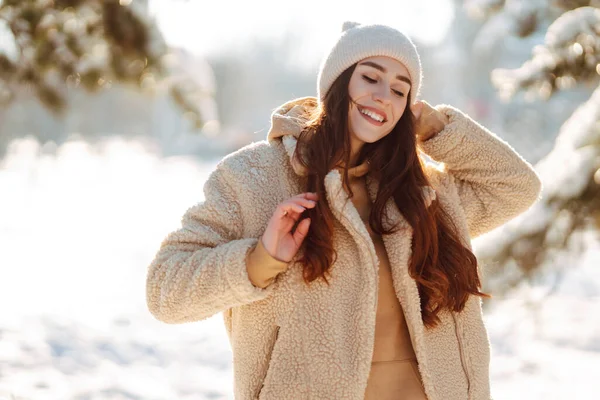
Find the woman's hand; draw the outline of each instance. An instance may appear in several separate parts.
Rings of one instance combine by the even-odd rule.
[[[418,142],[423,142],[433,137],[438,133],[441,132],[449,121],[448,117],[446,115],[432,107],[430,104],[425,101],[418,101],[413,105],[411,106],[411,110],[415,116],[416,120],[416,124],[415,129]]]
[[[273,282],[276,276],[286,270],[289,263],[298,251],[308,232],[311,219],[305,218],[296,225],[302,214],[306,209],[315,207],[318,196],[314,193],[302,193],[287,200],[278,205],[267,225],[266,230],[254,249],[249,253],[246,262],[246,268],[250,282],[256,287],[265,288]],[[293,225],[297,228],[292,232]]]
[[[261,239],[264,247],[271,256],[281,261],[290,262],[298,251],[308,232],[311,221],[307,218],[303,219],[297,226],[294,232],[291,230],[306,209],[315,207],[318,197],[316,193],[302,193],[279,204],[273,214]]]

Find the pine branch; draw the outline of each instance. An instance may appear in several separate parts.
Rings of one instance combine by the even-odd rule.
[[[548,28],[543,45],[537,46],[533,49],[533,57],[519,68],[511,70],[507,69],[497,69],[493,71],[491,76],[493,84],[497,87],[502,98],[509,99],[521,90],[525,90],[530,98],[539,97],[545,100],[558,90],[572,88],[577,82],[597,84],[600,71],[600,9],[592,7],[582,7],[566,12],[561,16]]]
[[[535,276],[540,265],[553,260],[556,255],[570,247],[573,233],[592,227],[600,231],[600,86],[595,91],[587,102],[581,105],[561,127],[554,149],[535,166],[542,180],[544,187],[541,200],[528,211],[477,241],[476,245],[478,257],[483,264],[496,264],[498,268],[491,268],[487,278],[491,280],[498,280],[498,275],[503,275],[509,266],[513,267],[513,277],[509,279],[501,278],[494,290],[501,289],[497,285],[510,287],[524,277]]]
[[[108,89],[116,83],[132,86],[139,90],[153,93],[158,82],[169,74],[163,62],[168,49],[154,23],[135,10],[135,1],[128,6],[122,5],[119,0],[5,0],[0,3],[0,21],[13,36],[16,50],[13,54],[0,51],[0,105],[10,104],[16,92],[29,91],[53,112],[61,114],[67,106],[68,89],[80,87],[91,92]],[[202,118],[198,107],[193,101],[181,101],[180,96],[172,97],[186,115],[191,115],[198,127]],[[181,88],[171,87],[169,93],[184,92]]]
[[[556,0],[550,3],[535,1],[528,3],[532,12],[539,18],[543,16],[553,21],[546,30],[543,44],[533,48],[531,59],[515,70],[499,69],[492,71],[491,78],[502,98],[509,99],[520,91],[526,92],[526,98],[546,100],[558,91],[579,84],[589,84],[596,88],[589,100],[580,106],[561,127],[553,150],[535,166],[543,182],[542,198],[529,210],[498,229],[475,241],[476,252],[481,264],[496,266],[486,269],[486,281],[497,291],[507,290],[525,278],[531,278],[540,273],[549,273],[548,268],[559,269],[564,266],[555,260],[567,251],[578,253],[576,234],[590,228],[600,231],[600,89],[598,85],[600,68],[600,1]],[[488,20],[499,17],[505,18],[503,27],[514,28],[520,24],[505,23],[513,17],[507,7],[513,7],[512,15],[524,1],[504,2],[489,0],[473,1],[477,3],[499,5],[494,9],[485,7],[481,13]],[[517,27],[511,33],[526,37],[540,28],[521,30],[524,35],[520,35]],[[508,33],[500,29],[495,32]]]

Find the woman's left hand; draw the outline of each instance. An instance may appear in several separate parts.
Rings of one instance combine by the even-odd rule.
[[[449,123],[449,119],[446,115],[432,107],[430,104],[425,101],[418,101],[413,105],[411,106],[411,110],[415,116],[416,120],[416,124],[415,129],[418,142],[423,142],[433,137],[444,129],[445,125]]]

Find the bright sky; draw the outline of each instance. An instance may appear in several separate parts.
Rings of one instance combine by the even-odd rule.
[[[251,1],[229,0],[204,1],[200,0],[150,0],[150,8],[169,44],[182,47],[198,55],[205,55],[234,49],[248,39],[257,38],[275,40],[286,30],[291,29],[296,33],[304,31],[305,40],[298,44],[298,59],[306,61],[306,65],[317,64],[328,45],[338,34],[344,21],[351,20],[363,23],[381,23],[393,26],[403,31],[425,43],[434,44],[442,39],[448,28],[453,15],[452,0],[429,0],[361,1],[349,0],[343,1],[307,0],[292,1],[272,0],[255,0]]]

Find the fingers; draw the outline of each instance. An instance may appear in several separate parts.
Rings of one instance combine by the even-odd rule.
[[[435,115],[436,116],[432,116],[430,126],[430,131],[429,133],[433,132],[437,132],[441,131],[444,127],[445,125],[444,123],[439,116]]]
[[[300,246],[305,238],[307,236],[311,220],[308,217],[300,222],[296,228],[295,232],[293,234],[293,239],[296,244],[296,245]]]
[[[423,105],[422,101],[419,101],[417,102],[411,106],[411,110],[414,116],[417,120],[419,119],[422,113],[424,104]]]
[[[301,193],[293,197],[294,198],[302,198],[316,201],[317,199],[318,201],[318,194],[313,192],[304,192],[306,193]]]
[[[312,208],[316,206],[316,201],[314,200],[307,199],[301,198],[296,199],[292,200],[293,202],[302,206],[306,208]]]
[[[312,208],[316,206],[317,197],[316,193],[302,193],[282,202],[281,205],[285,210],[291,207],[295,210],[299,210],[297,206],[303,207],[303,211],[307,208]]]
[[[433,106],[426,101],[424,100],[420,100],[411,106],[411,110],[417,119],[421,117],[425,118],[433,112],[436,111]]]
[[[279,206],[281,216],[284,217],[288,216],[292,218],[297,219],[301,213],[302,213],[307,209],[301,205],[295,203],[290,201],[287,201],[283,203]]]
[[[300,216],[306,209],[316,207],[316,200],[309,199],[305,198],[307,194],[302,194],[293,197],[287,200],[280,204],[279,210],[281,217],[289,217],[297,220]],[[308,196],[311,197],[315,196]]]
[[[411,108],[416,119],[415,133],[419,141],[422,142],[427,140],[443,130],[449,122],[449,117],[425,101],[421,100],[414,104]]]

